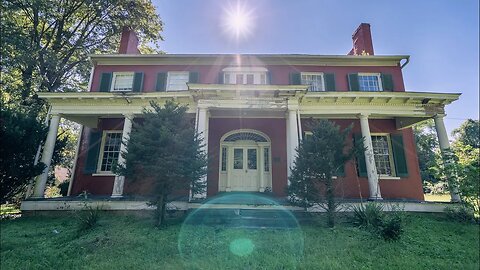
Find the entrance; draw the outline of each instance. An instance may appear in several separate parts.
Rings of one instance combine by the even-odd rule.
[[[221,150],[219,191],[247,191],[251,192],[256,191],[264,192],[266,190],[271,190],[270,142],[267,136],[257,131],[249,130],[238,130],[233,132],[227,133],[221,141]]]

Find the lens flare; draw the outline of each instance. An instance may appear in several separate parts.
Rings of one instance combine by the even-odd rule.
[[[253,10],[249,10],[243,5],[237,1],[236,6],[230,7],[225,9],[225,16],[224,20],[225,30],[229,35],[234,37],[237,40],[247,37],[251,33],[253,29]]]

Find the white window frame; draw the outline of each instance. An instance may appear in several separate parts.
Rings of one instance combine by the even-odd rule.
[[[324,73],[322,72],[301,72],[300,76],[301,82],[302,84],[306,84],[304,81],[303,76],[321,76],[321,85],[322,89],[320,90],[312,91],[311,88],[312,85],[309,85],[309,87],[308,91],[315,92],[325,92],[325,80]]]
[[[372,92],[382,92],[383,90],[383,86],[381,77],[381,73],[358,73],[357,75],[358,77],[359,91]],[[360,76],[376,76],[378,81],[379,88],[377,91],[373,90],[363,90],[361,89],[360,80]]]
[[[102,133],[102,139],[100,147],[99,156],[97,163],[97,174],[111,174],[114,172],[110,171],[102,171],[102,164],[104,153],[104,149],[106,141],[107,134],[112,133],[123,133],[123,131],[121,130],[104,130]],[[119,155],[121,154],[120,152]]]
[[[253,75],[254,78],[253,85],[266,85],[271,83],[268,80],[267,75],[268,69],[261,67],[227,67],[222,70],[224,74],[223,73],[224,79],[224,84],[230,84],[247,85],[248,79],[247,80],[248,75]],[[240,83],[236,83],[237,75],[243,75],[243,81]]]
[[[133,91],[133,86],[135,74],[134,72],[114,72],[112,75],[112,80],[110,88],[110,92],[129,92]],[[117,76],[123,76],[126,75],[131,75],[132,77],[131,85],[130,89],[127,89],[115,90],[115,83],[117,79]]]
[[[169,92],[178,91],[187,91],[188,89],[187,83],[189,82],[189,75],[190,75],[188,71],[169,71],[167,74],[167,80],[166,91],[171,91]],[[187,79],[185,83],[185,84],[184,88],[180,89],[171,89],[172,84],[171,81],[173,79],[173,75],[186,75]],[[183,88],[183,85],[182,86]]]
[[[371,137],[377,136],[386,137],[386,139],[388,146],[388,152],[391,175],[386,174],[377,174],[381,177],[395,177],[396,175],[394,159],[393,155],[393,151],[390,134],[386,133],[371,133]],[[373,145],[373,138],[371,138],[372,142],[372,147]],[[375,160],[375,164],[377,168],[377,166],[377,164]],[[377,169],[377,173],[378,173],[378,169]],[[375,159],[375,154],[374,157]]]

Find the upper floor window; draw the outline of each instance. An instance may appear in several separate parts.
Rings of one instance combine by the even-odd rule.
[[[188,89],[187,84],[189,81],[189,72],[168,72],[167,85],[167,91],[181,91],[186,90]]]
[[[224,75],[224,84],[268,84],[267,75],[267,69],[259,67],[231,67],[223,69]]]
[[[131,91],[133,90],[134,72],[121,72],[117,73],[113,73],[113,77],[112,82],[113,80],[111,91]]]
[[[324,82],[323,73],[313,72],[302,72],[301,75],[301,84],[308,85],[309,85],[308,91],[317,92],[321,91],[325,91],[325,87]]]
[[[381,76],[379,73],[359,73],[358,76],[359,90],[362,91],[383,91],[382,87]]]

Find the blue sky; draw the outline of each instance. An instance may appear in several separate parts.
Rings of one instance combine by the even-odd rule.
[[[450,92],[462,92],[460,100],[447,107],[446,125],[449,132],[460,125],[467,118],[479,119],[479,0],[410,0],[396,1],[374,0],[367,1],[341,0],[252,0],[240,1],[240,5],[250,12],[250,33],[239,39],[234,38],[233,34],[225,30],[225,22],[227,11],[235,7],[238,1],[221,0],[154,0],[157,10],[165,24],[163,35],[166,41],[160,43],[161,49],[169,53],[299,53],[329,55],[345,55],[352,47],[351,35],[358,25],[363,22],[371,23],[374,48],[376,55],[396,55],[405,54],[411,56],[410,62],[403,70],[405,83],[407,91]]]

